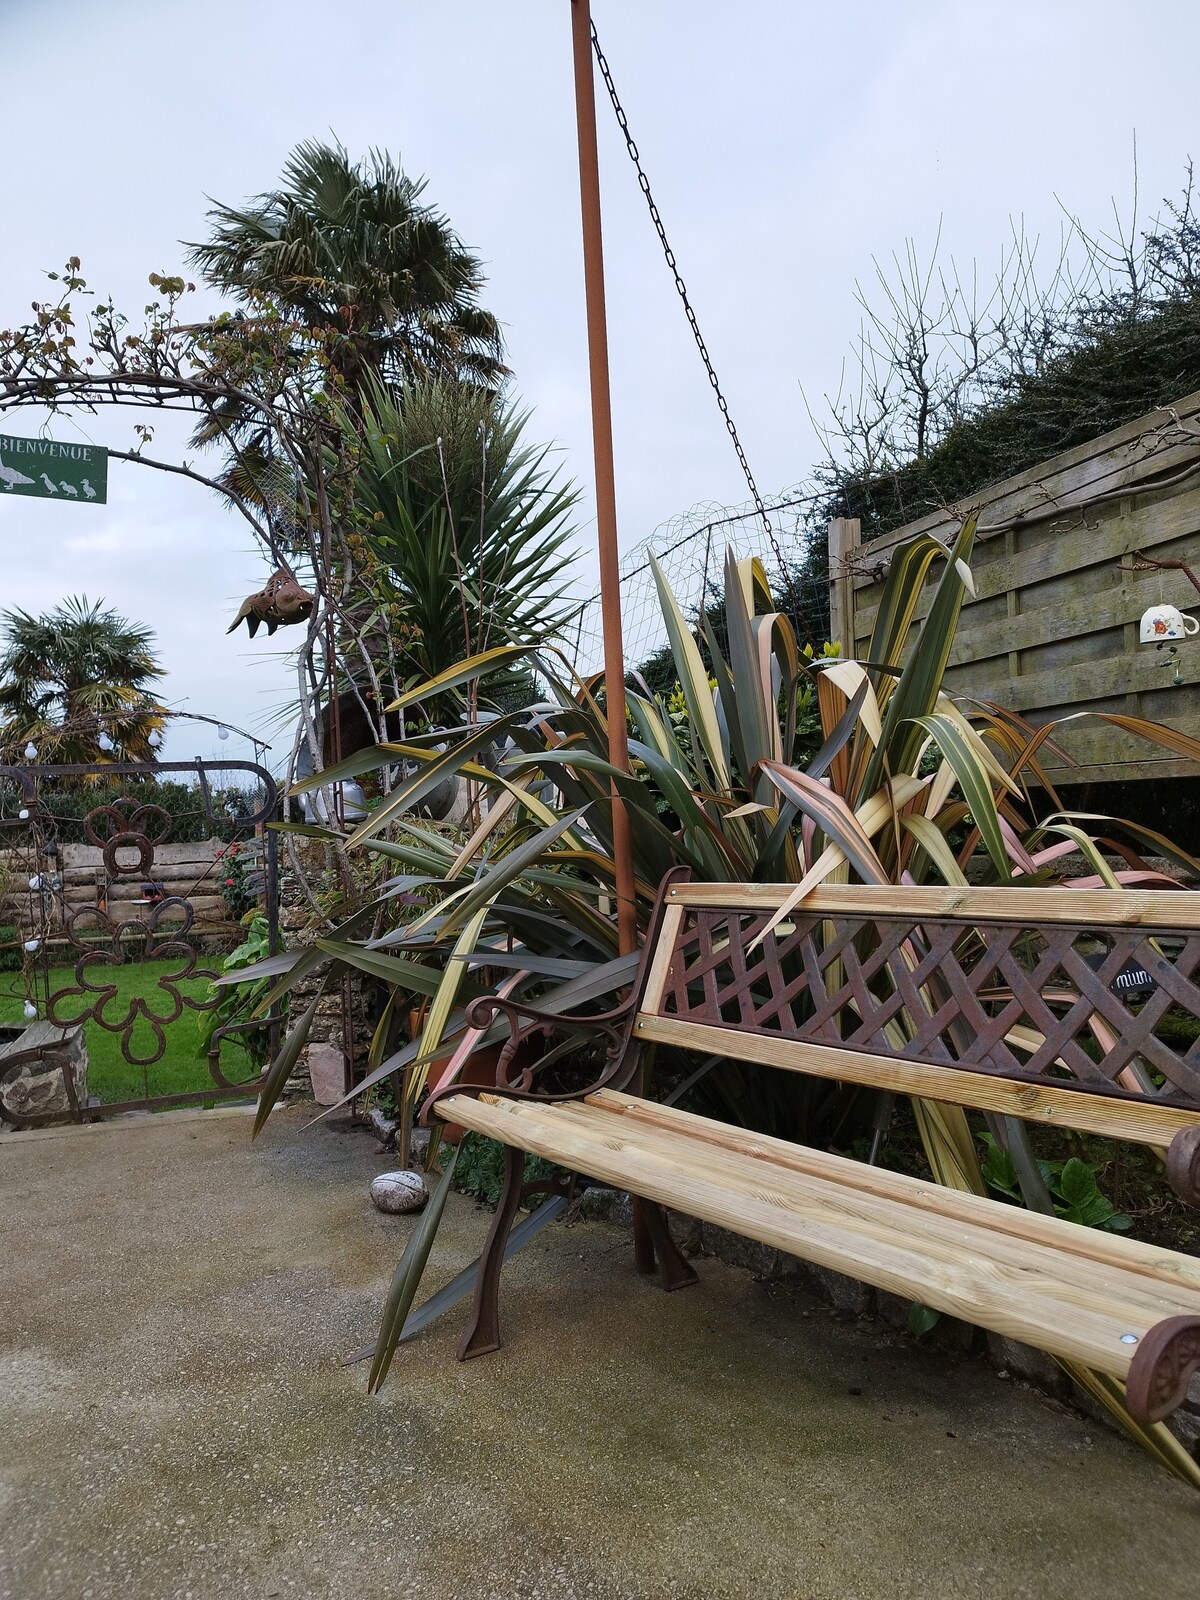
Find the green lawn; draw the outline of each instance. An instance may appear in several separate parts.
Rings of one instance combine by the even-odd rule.
[[[130,1064],[122,1054],[122,1035],[92,1021],[85,1024],[89,1061],[88,1092],[107,1104],[147,1095],[169,1095],[202,1091],[212,1085],[206,1059],[198,1058],[201,1014],[186,1005],[175,1022],[162,1025],[167,1044],[161,1058],[146,1068]],[[105,1007],[105,1018],[114,1024],[126,1018],[132,1000],[144,996],[150,1010],[166,1017],[175,1006],[170,992],[157,987],[159,978],[179,969],[179,960],[131,961],[117,968],[94,964],[86,974],[93,987],[114,983],[118,993]],[[24,987],[21,973],[0,973],[0,1024],[23,1020]],[[222,1043],[221,1067],[233,1083],[249,1074],[249,1061],[243,1049],[227,1040]],[[143,1016],[135,1018],[129,1040],[132,1053],[143,1057],[152,1054],[156,1043],[153,1029]],[[94,997],[69,996],[55,1009],[59,1019],[66,1020],[94,1005]],[[51,993],[77,986],[73,966],[58,966],[50,970]],[[180,996],[202,999],[207,998],[209,979],[195,978],[178,984]],[[198,965],[219,969],[220,957],[200,958]]]

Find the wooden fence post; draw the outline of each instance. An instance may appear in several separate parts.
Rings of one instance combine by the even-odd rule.
[[[856,518],[835,518],[828,523],[828,545],[830,596],[830,639],[841,644],[843,658],[851,659],[855,656],[854,597],[852,556],[861,544],[861,521]]]

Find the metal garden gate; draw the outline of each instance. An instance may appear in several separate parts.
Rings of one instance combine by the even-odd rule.
[[[276,815],[277,785],[267,770],[251,762],[198,760],[191,762],[0,766],[0,952],[9,971],[0,971],[0,1120],[17,1127],[253,1097],[278,1040],[279,1014],[252,1020],[234,990],[210,987],[235,948],[244,962],[278,951],[278,838],[265,824]],[[173,782],[173,808],[161,804],[163,779]]]

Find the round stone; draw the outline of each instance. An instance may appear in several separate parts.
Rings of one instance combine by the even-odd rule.
[[[372,1202],[380,1211],[391,1214],[403,1214],[422,1210],[429,1197],[428,1190],[421,1174],[411,1170],[397,1170],[380,1174],[372,1181],[370,1190]]]

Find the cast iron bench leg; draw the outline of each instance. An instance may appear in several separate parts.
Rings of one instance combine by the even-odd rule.
[[[496,1351],[500,1346],[498,1314],[499,1283],[507,1239],[518,1209],[524,1180],[525,1152],[505,1144],[503,1187],[480,1261],[472,1313],[457,1352],[460,1361]]]
[[[504,1178],[500,1197],[480,1260],[471,1315],[457,1352],[462,1362],[500,1349],[498,1302],[500,1280],[509,1234],[519,1206],[524,1182],[525,1153],[507,1144],[504,1148]],[[667,1293],[698,1282],[697,1273],[679,1250],[671,1236],[663,1212],[657,1204],[642,1200],[642,1213],[661,1277],[662,1287]]]
[[[692,1285],[699,1280],[696,1271],[679,1250],[670,1234],[665,1215],[658,1204],[643,1200],[641,1205],[646,1227],[658,1265],[663,1290],[669,1292]]]

